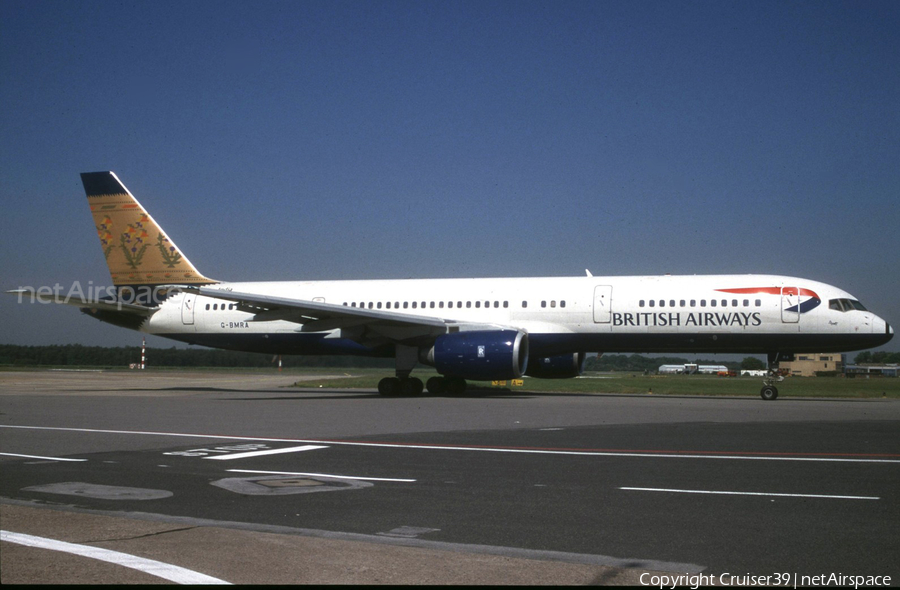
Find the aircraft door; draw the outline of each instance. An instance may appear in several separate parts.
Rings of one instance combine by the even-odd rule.
[[[196,299],[196,295],[192,293],[184,293],[182,307],[182,321],[184,325],[194,325],[194,311]]]
[[[593,317],[595,323],[610,323],[611,319],[611,298],[612,286],[608,285],[596,286],[594,291],[593,306]]]
[[[783,323],[798,323],[800,315],[799,307],[800,301],[799,295],[800,291],[798,287],[782,287],[781,292],[781,311]]]

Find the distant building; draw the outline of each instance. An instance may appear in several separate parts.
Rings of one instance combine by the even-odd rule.
[[[757,370],[741,369],[740,374],[742,376],[761,377],[765,377],[767,373],[767,370]]]
[[[724,365],[699,365],[696,372],[703,374],[720,374],[724,373],[727,374],[730,370]]]
[[[723,365],[699,365],[691,363],[679,365],[661,365],[658,369],[658,374],[692,374],[696,373],[707,374],[713,374],[728,373],[729,369]]]
[[[795,355],[795,360],[790,362],[782,361],[779,366],[789,374],[793,376],[815,376],[819,372],[842,372],[844,365],[843,355],[839,353],[803,353]]]
[[[861,376],[871,376],[873,375],[889,377],[896,377],[900,376],[900,366],[894,364],[892,365],[846,365],[844,371],[846,375]]]

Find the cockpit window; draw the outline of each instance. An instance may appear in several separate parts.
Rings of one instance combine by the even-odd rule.
[[[857,300],[847,299],[833,299],[829,301],[829,309],[844,312],[855,310],[862,311],[867,311],[865,307]]]
[[[853,309],[861,311],[867,311],[867,310],[862,304],[862,303],[856,300],[849,300],[850,303],[853,307]]]

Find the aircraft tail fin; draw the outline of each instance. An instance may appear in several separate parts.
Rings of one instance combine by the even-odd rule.
[[[207,284],[217,282],[202,275],[190,262],[116,176],[113,172],[82,173],[81,177],[107,264],[115,286]]]

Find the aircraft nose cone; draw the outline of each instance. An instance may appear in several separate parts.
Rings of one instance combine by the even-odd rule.
[[[884,341],[885,343],[891,340],[894,334],[894,330],[887,321],[877,316],[876,315],[873,325],[873,332],[877,334],[882,334],[885,336]]]

